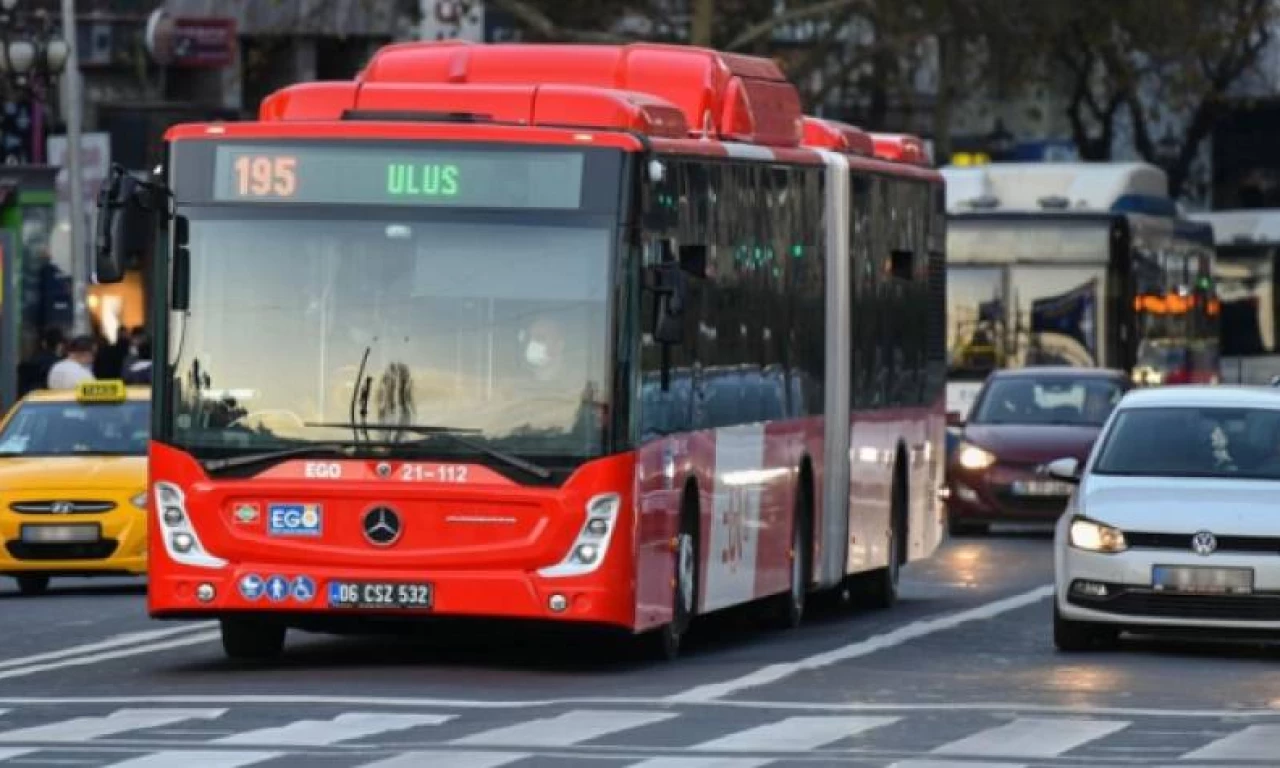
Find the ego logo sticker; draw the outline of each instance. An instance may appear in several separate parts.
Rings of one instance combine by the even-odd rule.
[[[270,504],[268,511],[268,533],[273,536],[321,536],[323,518],[321,505],[317,504]]]

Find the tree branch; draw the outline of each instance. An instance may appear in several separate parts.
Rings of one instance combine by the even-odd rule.
[[[754,43],[780,27],[790,23],[833,13],[851,8],[856,5],[867,7],[867,0],[824,0],[817,3],[778,14],[753,25],[741,33],[724,47],[727,51],[738,51]]]
[[[544,13],[525,0],[489,0],[494,6],[516,18],[530,31],[542,39],[595,43],[612,43],[629,42],[629,38],[611,33],[597,30],[585,30],[560,27]]]

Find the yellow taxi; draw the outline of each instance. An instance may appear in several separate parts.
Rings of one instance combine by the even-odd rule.
[[[150,387],[130,387],[119,381],[97,380],[84,382],[76,390],[32,392],[13,407],[0,424],[0,574],[15,577],[22,594],[43,593],[53,576],[140,575],[146,572],[146,510],[147,450],[150,416]]]

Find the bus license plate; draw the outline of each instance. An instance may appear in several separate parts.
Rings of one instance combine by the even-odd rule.
[[[328,601],[331,608],[377,609],[382,608],[426,609],[432,608],[433,586],[428,583],[350,582],[329,582],[328,587]]]
[[[1153,590],[1165,592],[1176,592],[1196,594],[1248,594],[1253,591],[1254,581],[1254,571],[1248,568],[1216,568],[1192,566],[1169,566],[1155,565],[1152,571]]]
[[[100,526],[95,524],[42,525],[29,524],[21,526],[21,537],[24,542],[33,543],[92,543],[100,540]]]

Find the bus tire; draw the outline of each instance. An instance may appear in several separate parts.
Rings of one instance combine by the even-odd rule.
[[[34,596],[44,594],[48,589],[50,582],[50,577],[45,575],[23,575],[15,577],[20,594],[27,596]]]
[[[220,623],[222,645],[227,658],[239,660],[269,660],[280,656],[284,648],[287,628],[283,624],[247,617],[223,618]]]
[[[780,629],[793,629],[799,627],[803,621],[808,595],[809,582],[812,570],[812,507],[811,500],[812,492],[806,475],[803,471],[797,485],[793,510],[791,539],[789,556],[790,574],[790,586],[788,591],[776,599],[774,622]]]
[[[696,491],[692,485],[686,490],[681,506],[679,526],[674,548],[674,577],[672,581],[672,620],[655,632],[649,640],[649,654],[660,660],[670,661],[678,658],[684,641],[695,614],[698,597],[698,571],[700,514]]]
[[[856,579],[852,593],[857,604],[863,607],[878,610],[887,609],[897,602],[901,566],[905,559],[905,550],[907,494],[906,481],[901,460],[895,467],[891,497],[889,539],[887,543],[888,557],[888,566],[866,574],[862,574]]]

